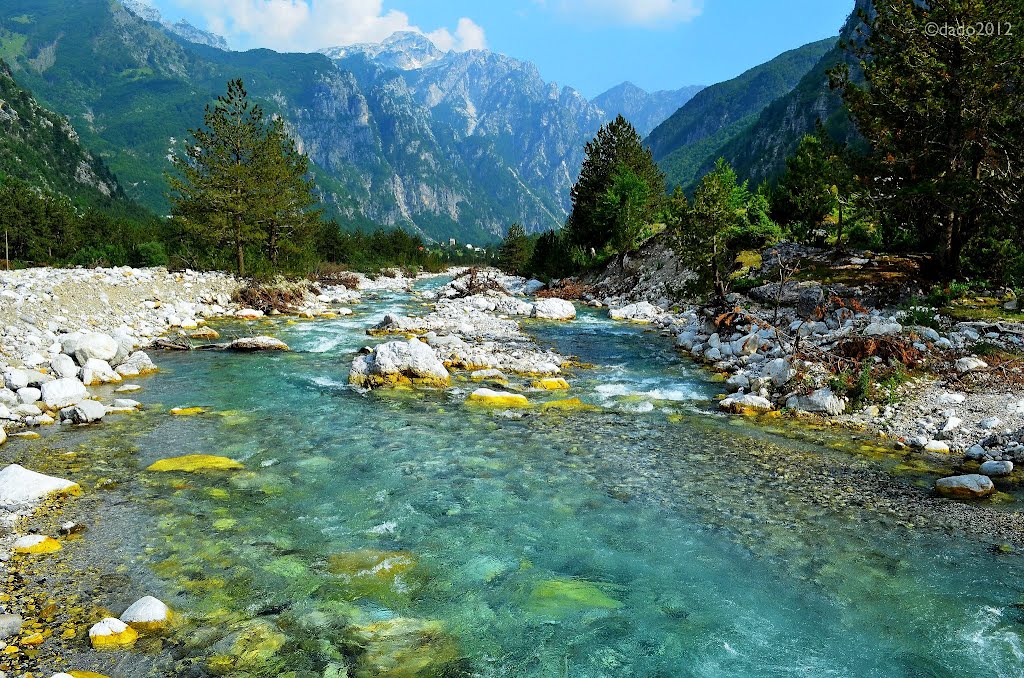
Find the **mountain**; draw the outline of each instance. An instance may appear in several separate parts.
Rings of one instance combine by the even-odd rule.
[[[759,115],[774,101],[790,93],[836,44],[834,37],[788,51],[763,64],[752,68],[731,80],[704,88],[650,133],[644,143],[651,149],[656,161],[665,173],[669,185],[691,186],[717,158],[728,143],[741,135],[758,120]]]
[[[131,197],[160,214],[167,213],[164,173],[170,169],[169,155],[180,148],[188,129],[201,125],[203,107],[224,91],[227,80],[242,77],[252,98],[272,114],[280,114],[311,161],[311,172],[329,213],[349,226],[398,225],[431,238],[483,242],[498,238],[513,220],[534,231],[561,226],[569,209],[569,189],[578,172],[585,144],[605,120],[604,113],[574,90],[545,82],[532,64],[486,51],[440,53],[425,37],[403,32],[378,45],[357,45],[315,54],[282,54],[267,50],[233,52],[186,40],[144,6],[129,9],[115,0],[7,0],[0,4],[0,55],[6,56],[14,72],[48,107],[69,117],[86,146],[107,163]]]
[[[861,77],[859,63],[838,45],[838,41],[832,41],[832,46],[802,78],[792,90],[774,101],[762,111],[755,122],[722,146],[718,152],[730,161],[739,174],[750,178],[755,182],[776,177],[784,171],[786,158],[794,152],[802,136],[813,133],[819,120],[835,142],[857,146],[864,141],[852,123],[840,95],[832,91],[829,85],[828,71],[841,62],[847,62],[854,78]],[[856,29],[861,25],[858,10],[869,10],[871,0],[857,0],[855,8],[841,30],[840,41],[857,40]],[[704,170],[710,169],[710,164],[705,163]]]
[[[699,85],[688,86],[675,90],[661,90],[650,93],[628,81],[620,84],[595,97],[591,102],[605,113],[605,117],[610,120],[621,114],[634,125],[640,135],[644,137],[704,88]]]
[[[224,37],[198,28],[194,26],[186,20],[182,19],[175,23],[164,20],[158,9],[144,0],[123,0],[124,7],[143,20],[158,24],[169,33],[177,36],[189,42],[205,45],[225,50],[230,49]]]
[[[80,143],[78,135],[67,119],[40,106],[28,91],[21,88],[15,81],[8,65],[0,60],[0,179],[11,177],[56,194],[64,195],[80,206],[102,206],[127,201],[116,179],[103,162],[91,155]]]

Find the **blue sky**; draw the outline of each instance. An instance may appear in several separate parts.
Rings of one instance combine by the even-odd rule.
[[[672,89],[691,84],[711,84],[730,78],[789,49],[836,34],[853,6],[853,0],[785,0],[781,3],[746,0],[151,0],[167,19],[187,18],[196,25],[225,35],[233,48],[269,47],[280,50],[309,51],[333,45],[378,41],[395,30],[420,30],[445,49],[486,48],[536,63],[544,79],[575,87],[590,97],[627,79],[648,90]]]

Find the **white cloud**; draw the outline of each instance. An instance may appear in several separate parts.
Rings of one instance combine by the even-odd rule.
[[[454,33],[443,27],[427,31],[411,23],[407,14],[396,10],[384,10],[383,0],[169,0],[174,4],[187,8],[205,18],[209,30],[225,36],[232,45],[247,47],[266,47],[282,51],[313,51],[320,48],[367,42],[378,42],[397,31],[414,31],[428,36],[440,49],[459,51],[486,47],[484,30],[469,18],[463,17],[458,20]]]
[[[624,25],[650,27],[668,27],[691,20],[699,16],[703,8],[703,0],[536,0],[537,4],[549,9],[553,9],[568,17],[583,23]]]

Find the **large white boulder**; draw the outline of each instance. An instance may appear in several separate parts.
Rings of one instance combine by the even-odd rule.
[[[84,385],[89,386],[121,382],[121,376],[105,361],[93,358],[90,358],[81,369],[80,378]]]
[[[107,414],[107,409],[105,405],[93,400],[83,400],[76,405],[61,410],[60,415],[62,420],[68,421],[74,424],[85,424],[95,422],[100,420]]]
[[[74,356],[79,365],[84,366],[88,360],[95,359],[106,361],[112,360],[118,354],[118,344],[111,336],[101,333],[87,333],[79,337],[75,347]]]
[[[616,309],[610,309],[608,313],[609,318],[616,320],[624,320],[636,322],[651,322],[664,314],[663,310],[646,301],[642,301]]]
[[[60,409],[77,404],[86,398],[88,394],[84,384],[76,378],[62,378],[43,384],[41,391],[41,399],[50,409]]]
[[[66,479],[44,475],[30,470],[16,464],[11,464],[0,470],[0,507],[10,510],[35,503],[54,493],[66,493],[78,491],[78,485]]]
[[[155,373],[158,369],[145,351],[135,351],[123,362],[115,368],[116,373],[123,377],[136,376]]]
[[[71,356],[63,354],[59,354],[52,359],[50,363],[51,372],[58,378],[64,378],[77,377],[79,371],[79,367]]]
[[[766,364],[763,371],[763,375],[769,378],[776,387],[780,387],[784,385],[796,375],[796,370],[791,367],[789,362],[783,358],[776,358]]]
[[[15,392],[29,385],[29,376],[26,371],[13,368],[8,368],[4,373],[4,384],[6,388]]]
[[[995,493],[995,487],[991,479],[987,476],[979,474],[967,474],[937,479],[935,486],[937,491],[942,495],[949,498],[964,499],[980,498]]]
[[[727,397],[719,402],[719,408],[728,412],[748,415],[768,412],[773,409],[771,402],[767,399],[761,396],[753,394],[737,394]]]
[[[824,387],[806,395],[799,395],[791,396],[786,402],[787,408],[810,413],[819,413],[834,416],[838,416],[845,411],[848,399],[839,397],[828,387]]]
[[[570,320],[576,318],[576,311],[575,307],[571,302],[557,298],[545,298],[535,301],[532,316],[539,319],[556,320]]]
[[[154,631],[164,627],[171,621],[171,612],[167,605],[153,596],[144,596],[128,607],[119,617],[121,621],[139,630],[146,631]]]
[[[406,384],[418,384],[434,386],[443,386],[448,384],[450,376],[445,366],[430,347],[417,339],[410,339],[406,341],[392,341],[379,345],[371,354],[358,356],[353,362],[349,377],[350,383],[370,388]]]
[[[960,374],[985,369],[989,366],[984,360],[971,356],[967,356],[959,359],[955,362],[955,368]]]

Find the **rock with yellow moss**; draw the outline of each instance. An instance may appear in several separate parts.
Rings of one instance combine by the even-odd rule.
[[[547,390],[565,390],[570,388],[569,383],[564,378],[558,377],[548,377],[536,380],[531,384],[535,388],[539,388]]]
[[[481,388],[472,392],[468,397],[467,402],[478,405],[489,407],[514,408],[524,408],[529,406],[529,401],[524,395],[502,391],[497,391],[485,388]]]
[[[355,678],[368,678],[372,676],[408,676],[447,675],[462,655],[454,638],[446,632],[439,621],[399,617],[354,628],[354,634],[357,641],[364,649],[354,673]]]
[[[176,416],[193,416],[205,413],[205,408],[196,406],[190,406],[188,407],[176,407],[169,410],[169,414]]]
[[[416,339],[410,339],[406,341],[392,341],[379,345],[370,353],[357,356],[352,363],[349,376],[350,383],[367,388],[389,387],[408,385],[416,385],[445,388],[450,382],[449,372],[433,350],[426,344]]]
[[[766,398],[752,394],[737,394],[724,399],[719,402],[719,408],[728,412],[736,414],[753,415],[769,412],[773,409],[771,402]]]
[[[137,631],[119,619],[107,617],[92,626],[89,630],[89,638],[94,649],[114,649],[132,646],[138,638]]]
[[[18,538],[13,545],[13,552],[19,554],[28,554],[35,555],[52,553],[61,550],[61,545],[59,541],[48,536],[42,535],[28,535]]]
[[[230,458],[214,455],[196,454],[162,459],[150,465],[146,470],[156,472],[186,472],[190,473],[212,471],[222,471],[239,470],[244,468],[242,464]]]
[[[243,674],[248,676],[250,671],[259,670],[261,675],[280,675],[273,672],[281,663],[278,653],[288,638],[269,623],[261,621],[247,623],[217,643],[212,648],[212,654],[207,661],[207,668],[215,675]]]
[[[161,631],[167,628],[171,621],[172,613],[167,605],[153,596],[144,596],[128,607],[120,616],[120,620],[128,624],[133,628],[144,633],[152,633]]]
[[[53,674],[52,678],[110,678],[104,674],[88,671],[83,671],[73,670],[66,673],[61,673]]]
[[[78,484],[62,478],[49,476],[32,471],[16,464],[11,464],[0,470],[0,508],[12,510],[31,505],[40,501],[51,495],[64,494],[77,494],[80,490]]]
[[[600,411],[599,407],[585,402],[578,398],[569,398],[546,402],[541,405],[541,409],[547,411]]]

